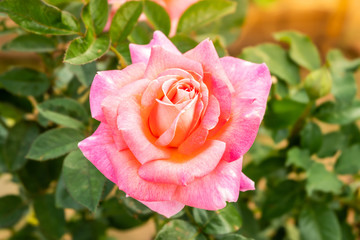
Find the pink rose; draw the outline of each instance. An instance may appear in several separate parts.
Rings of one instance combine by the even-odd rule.
[[[155,2],[165,8],[165,9],[168,13],[171,20],[171,29],[170,34],[171,36],[175,35],[178,22],[181,16],[189,6],[200,0],[152,0]],[[129,1],[127,0],[108,0],[108,3],[112,5],[111,10],[109,14],[109,18],[107,23],[105,27],[105,31],[109,31],[111,23],[113,17],[118,9],[124,2]]]
[[[95,133],[79,143],[79,147],[87,158],[109,179],[128,195],[140,201],[151,209],[169,217],[180,211],[185,205],[210,210],[216,210],[225,207],[227,202],[237,202],[239,191],[254,190],[254,183],[242,173],[242,157],[252,145],[264,114],[268,95],[271,84],[269,70],[265,64],[256,64],[232,57],[219,58],[212,42],[206,39],[195,48],[183,54],[158,30],[148,45],[129,45],[133,64],[122,70],[103,71],[97,73],[92,84],[90,94],[90,104],[92,116],[101,122]]]

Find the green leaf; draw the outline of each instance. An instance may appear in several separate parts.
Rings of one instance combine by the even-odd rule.
[[[14,68],[0,75],[0,83],[5,89],[11,93],[16,95],[27,96],[37,96],[41,95],[46,92],[50,85],[50,81],[45,74],[31,69],[23,68]]]
[[[75,100],[67,98],[57,98],[55,99],[51,99],[44,102],[40,103],[37,107],[41,116],[60,125],[71,128],[80,129],[84,129],[84,123],[86,124],[88,120],[88,114],[83,106]]]
[[[148,21],[153,25],[156,30],[160,30],[162,32],[166,35],[169,35],[170,31],[171,24],[169,15],[163,7],[153,1],[145,0],[144,3],[144,12],[146,16]]]
[[[89,28],[87,32],[85,37],[80,37],[73,40],[70,44],[65,53],[64,62],[77,65],[82,65],[94,61],[104,55],[108,50],[110,46],[110,40],[108,34],[104,34],[96,36],[93,31]]]
[[[317,156],[320,158],[324,158],[333,156],[338,150],[343,148],[345,145],[346,141],[346,137],[340,132],[332,132],[325,134],[323,137],[323,141],[321,147],[317,153]]]
[[[28,207],[22,200],[19,196],[11,195],[6,195],[8,196],[1,197],[0,200],[0,229],[3,228],[7,228],[11,227],[19,221],[27,211]]]
[[[301,237],[302,240],[308,240],[312,239],[321,240],[341,240],[341,232],[339,223],[334,212],[322,204],[317,204],[311,203],[313,204],[306,205],[302,210],[300,214],[299,221],[299,225]]]
[[[70,195],[67,190],[65,186],[64,180],[62,175],[61,175],[58,180],[57,187],[56,185],[55,199],[56,207],[59,208],[71,208],[76,210],[80,210],[85,208],[84,207],[75,201]]]
[[[198,232],[197,228],[189,223],[185,221],[181,220],[174,220],[165,224],[163,228],[159,231],[155,238],[155,240],[161,240],[178,239],[182,239],[201,240],[206,240],[206,237]]]
[[[355,98],[357,90],[356,91],[357,87],[353,73],[360,67],[360,59],[355,59],[357,60],[350,61],[345,58],[340,50],[330,50],[327,55],[327,62],[329,66],[333,81],[333,85],[332,92],[335,97],[338,101],[347,103],[351,103],[354,98]]]
[[[65,232],[65,218],[63,209],[59,209],[55,207],[55,200],[54,195],[50,195],[40,195],[34,199],[34,208],[36,216],[39,221],[40,228],[44,235],[50,239],[60,239]]]
[[[184,53],[194,48],[198,45],[198,42],[189,37],[189,36],[181,34],[177,34],[177,35],[171,38],[171,40],[175,46],[179,49],[180,52]]]
[[[294,124],[302,114],[306,108],[307,104],[297,102],[290,99],[285,99],[279,100],[271,100],[268,104],[264,120],[266,126],[270,128],[276,129],[280,129],[288,127]]]
[[[103,30],[107,22],[108,18],[108,1],[106,0],[90,0],[88,5],[85,6],[83,10],[83,19],[86,26],[94,28],[95,32],[95,34],[100,34]],[[89,16],[84,16],[87,15]]]
[[[3,156],[6,167],[8,171],[15,171],[23,167],[27,160],[25,156],[29,150],[30,146],[39,133],[39,130],[36,124],[32,123],[24,122],[20,122],[11,128],[9,132],[8,137],[3,147]]]
[[[290,54],[291,59],[299,65],[308,69],[309,70],[315,70],[321,67],[321,63],[320,56],[318,50],[309,37],[305,35],[298,32],[292,31],[285,31],[279,32],[274,34],[274,38],[279,41],[286,43],[290,45],[289,56]]]
[[[141,21],[137,22],[131,33],[128,37],[128,40],[133,43],[138,44],[144,45],[149,43],[152,40],[153,36],[153,29],[147,24],[144,22]],[[125,40],[120,43],[122,44],[117,45],[116,48],[120,53],[124,53],[121,51],[118,50],[127,48],[127,52],[129,48],[129,44],[127,40]],[[131,59],[130,57],[125,59],[130,60],[129,62],[131,63]]]
[[[308,95],[311,99],[316,99],[325,96],[330,93],[332,86],[332,79],[330,74],[327,68],[324,67],[313,71],[306,77],[304,85],[306,91]]]
[[[360,101],[354,101],[352,104],[343,106],[344,105],[334,103],[334,102],[329,101],[322,104],[315,109],[314,116],[320,120],[327,123],[345,125],[353,122],[359,119],[360,119]]]
[[[257,239],[261,239],[262,238],[258,238],[258,236],[260,232],[260,228],[259,223],[255,217],[253,212],[249,208],[248,209],[247,202],[243,201],[242,202],[240,198],[240,201],[238,201],[238,206],[240,210],[243,223],[241,228],[238,233],[243,234],[241,235],[249,236],[253,237]]]
[[[187,33],[197,29],[205,25],[215,21],[220,18],[236,11],[236,3],[231,1],[225,0],[219,0],[215,1],[211,0],[204,0],[196,3],[192,5],[184,12],[180,18],[177,29],[178,33],[182,32]]]
[[[146,206],[140,202],[130,197],[126,196],[126,194],[125,193],[121,191],[117,191],[116,196],[120,204],[124,204],[129,212],[134,215],[138,217],[140,219],[144,221],[148,219],[153,215],[153,211],[151,210]]]
[[[69,227],[71,233],[72,239],[77,240],[116,240],[115,238],[107,236],[107,232],[108,226],[103,220],[104,219],[77,219],[77,221],[73,221]]]
[[[4,44],[2,47],[2,50],[10,51],[31,52],[43,53],[47,52],[51,52],[55,50],[56,46],[55,42],[51,39],[41,35],[29,34],[25,35],[21,35]]]
[[[269,68],[271,73],[275,75],[285,81],[289,84],[296,84],[300,82],[299,68],[289,57],[287,52],[279,46],[274,44],[262,44],[255,47],[248,47],[243,50],[240,58],[251,62],[260,63],[266,63]]]
[[[202,228],[205,233],[210,234],[225,234],[229,233],[234,232],[240,229],[242,222],[241,217],[238,211],[232,203],[228,203],[226,207],[217,211],[209,211],[201,209],[193,208],[193,215],[196,223]]]
[[[343,150],[341,155],[338,159],[335,165],[335,172],[339,174],[355,174],[359,172],[360,170],[360,163],[359,159],[360,153],[360,144],[357,144]]]
[[[16,121],[18,121],[22,119],[24,115],[24,111],[21,111],[23,110],[17,108],[11,104],[6,102],[0,102],[0,108],[1,116],[4,118],[8,118],[13,119]]]
[[[105,181],[105,177],[97,170],[91,162],[84,157],[80,150],[78,150],[71,153],[65,158],[63,168],[63,174],[66,187],[71,196],[78,202],[86,207],[93,212],[95,211],[102,194],[103,189]]]
[[[114,16],[111,24],[110,31],[110,35],[112,43],[112,44],[116,46],[119,43],[125,40],[126,40],[127,36],[129,35],[136,24],[142,12],[142,2],[135,1],[131,1],[123,4],[121,6],[117,11]]]
[[[245,237],[239,234],[230,234],[228,235],[222,236],[219,238],[217,239],[226,240],[253,240],[255,239]]]
[[[82,133],[70,128],[56,128],[58,129],[53,129],[45,132],[38,136],[35,140],[31,146],[30,150],[26,156],[27,158],[39,161],[44,161],[56,158],[66,154],[73,150],[77,149],[77,145],[79,141],[80,141],[85,137]]]
[[[308,149],[301,149],[297,147],[292,147],[287,153],[286,166],[293,165],[297,167],[301,168],[305,170],[309,168],[313,162],[310,157],[310,153]]]
[[[79,66],[80,65],[74,65],[68,64],[67,66],[69,70],[73,73],[74,73],[77,78],[84,86],[89,87],[91,84],[97,71],[96,64],[96,62],[92,62],[87,64]]]
[[[329,192],[330,193],[338,194],[342,191],[341,190],[343,183],[339,180],[335,174],[326,170],[323,164],[318,163],[314,162],[307,172],[307,176],[308,176],[307,180],[306,189],[309,195],[310,195],[315,191]]]
[[[320,127],[316,124],[312,122],[308,122],[301,131],[300,134],[300,144],[302,148],[305,148],[309,150],[311,154],[317,152],[320,148],[322,144],[323,139],[322,134]]]
[[[59,35],[78,34],[80,29],[79,25],[75,17],[68,13],[69,12],[61,11],[55,7],[47,4],[40,0],[4,0],[0,2],[0,12],[6,12],[12,20],[26,30],[32,32],[39,34],[50,34]]]
[[[341,225],[342,238],[340,239],[345,240],[356,240],[355,236],[353,232],[352,226],[345,222],[342,222]]]

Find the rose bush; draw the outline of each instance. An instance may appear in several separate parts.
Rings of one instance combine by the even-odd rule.
[[[90,104],[92,116],[101,122],[95,133],[78,144],[86,157],[109,179],[130,196],[140,201],[153,210],[169,217],[180,211],[185,205],[210,210],[216,210],[225,207],[227,202],[237,202],[239,191],[254,190],[254,183],[242,173],[242,157],[252,145],[264,114],[271,81],[269,70],[265,64],[255,64],[232,57],[219,58],[211,40],[204,40],[195,48],[183,54],[158,30],[148,45],[129,45],[133,64],[122,70],[103,71],[97,73],[92,84],[90,94]]]
[[[153,1],[165,8],[171,20],[171,35],[175,35],[177,25],[179,20],[181,16],[189,6],[200,0],[155,0]],[[128,0],[108,0],[108,3],[111,4],[111,12],[110,10],[109,18],[105,27],[105,31],[109,30],[111,23],[113,17],[120,6]]]

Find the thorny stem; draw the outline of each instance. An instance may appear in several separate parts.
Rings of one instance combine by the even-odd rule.
[[[110,46],[110,50],[115,54],[118,59],[119,63],[121,69],[125,68],[127,65],[125,58],[122,56],[120,52],[118,52],[116,48],[112,46]]]

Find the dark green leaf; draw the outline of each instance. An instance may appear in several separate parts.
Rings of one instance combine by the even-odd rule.
[[[359,159],[360,153],[360,144],[356,144],[346,149],[344,149],[341,155],[337,161],[335,165],[335,172],[339,174],[355,174],[359,172],[360,170],[360,163]]]
[[[291,180],[287,180],[280,183],[275,187],[267,190],[264,204],[262,208],[263,210],[263,218],[267,219],[271,219],[279,217],[288,212],[294,207],[297,202],[301,200],[299,196],[301,190],[303,186],[299,183]]]
[[[112,43],[115,46],[122,41],[124,41],[131,32],[134,27],[135,26],[142,11],[142,2],[132,1],[131,2],[127,2],[122,5],[121,6],[114,15],[110,29],[110,35]]]
[[[321,158],[331,157],[332,156],[340,149],[345,145],[346,141],[346,137],[340,132],[332,132],[325,134],[323,137],[323,141],[321,147],[317,153],[317,156]]]
[[[120,191],[118,191],[116,195],[117,199],[118,199],[119,203],[124,204],[128,210],[132,215],[136,216],[140,219],[144,221],[148,219],[153,215],[153,211],[152,211],[147,207],[143,204],[136,200],[130,197],[126,197],[126,195],[124,192]]]
[[[13,105],[9,103],[5,102],[0,102],[0,112],[2,117],[5,118],[9,118],[15,120],[16,122],[22,119],[24,115],[24,112],[20,109],[17,108]]]
[[[292,31],[285,31],[283,32],[279,32],[274,34],[274,38],[279,41],[284,42],[290,45],[290,49],[289,54],[292,60],[301,66],[306,68],[310,70],[315,70],[321,67],[321,63],[320,56],[316,46],[312,43],[311,39],[307,36],[298,32]]]
[[[354,101],[352,104],[344,106],[339,104],[335,104],[334,102],[329,101],[324,103],[317,107],[314,113],[315,117],[324,122],[332,124],[336,124],[345,125],[353,122],[359,119],[360,119],[360,101]]]
[[[301,168],[305,170],[309,168],[313,162],[310,158],[310,153],[308,149],[301,149],[297,147],[292,147],[287,153],[287,155],[286,166],[293,165],[297,167]]]
[[[53,159],[66,154],[73,150],[77,149],[77,145],[79,141],[80,141],[85,137],[82,133],[70,128],[56,128],[58,129],[53,129],[45,132],[37,137],[31,146],[30,150],[26,157],[35,160],[41,161],[45,161],[51,159]]]
[[[94,62],[79,66],[77,65],[70,65],[70,64],[67,66],[71,72],[73,72],[77,78],[84,86],[89,87],[91,84],[97,71],[96,64],[95,62]]]
[[[171,24],[169,16],[165,9],[163,7],[152,1],[148,0],[144,1],[144,12],[149,22],[153,25],[156,30],[160,30],[162,32],[167,36],[170,32],[170,28]]]
[[[8,196],[1,197],[0,200],[0,229],[3,228],[7,228],[11,227],[18,222],[27,211],[28,210],[28,206],[24,203],[20,197],[13,195],[6,195]]]
[[[30,240],[39,240],[38,234],[39,235],[38,229],[34,226],[30,224],[28,224],[26,225],[18,231],[13,234],[9,240],[25,240],[23,239]]]
[[[80,65],[88,63],[93,61],[99,58],[105,54],[108,50],[110,46],[110,40],[108,34],[104,34],[96,36],[93,31],[89,28],[87,32],[85,37],[81,37],[77,38],[72,41],[67,49],[65,54],[64,61],[71,64]]]
[[[217,211],[209,211],[201,209],[193,208],[193,215],[196,222],[202,228],[205,233],[210,234],[225,234],[229,233],[234,232],[240,229],[242,222],[241,216],[238,211],[232,203],[228,203],[226,207]]]
[[[24,122],[20,122],[10,129],[7,140],[4,145],[3,152],[3,156],[6,167],[8,171],[15,171],[23,167],[27,160],[25,156],[29,150],[32,143],[39,133],[38,127],[33,123]]]
[[[79,25],[75,17],[65,11],[61,11],[57,8],[47,4],[40,0],[4,0],[0,2],[0,11],[8,14],[11,19],[23,28],[28,31],[40,34],[56,34],[60,35],[75,34],[79,34]]]
[[[11,51],[32,52],[44,53],[45,52],[51,52],[55,50],[56,48],[55,42],[51,39],[44,36],[32,34],[27,34],[29,35],[21,35],[17,37],[9,42],[5,43],[2,47],[3,50]]]
[[[273,100],[269,102],[264,120],[267,127],[275,129],[280,129],[285,128],[294,124],[302,114],[306,108],[306,104],[297,102],[290,99],[284,99],[280,100]]]
[[[341,181],[339,180],[335,174],[326,170],[323,164],[317,163],[314,162],[307,172],[307,176],[308,176],[307,180],[306,189],[309,195],[311,195],[313,191],[331,192],[329,193],[339,194],[343,185]]]
[[[50,239],[60,239],[65,232],[65,223],[64,210],[55,207],[55,199],[53,195],[42,195],[34,198],[34,208],[36,216],[39,221],[41,231]]]
[[[106,231],[108,226],[103,222],[100,220],[87,220],[83,219],[75,222],[71,222],[70,229],[72,237],[73,240],[115,240],[117,239],[111,237],[107,237]]]
[[[63,178],[62,174],[58,180],[58,184],[57,182],[55,197],[56,207],[61,208],[71,208],[76,210],[80,210],[84,208],[83,206],[78,203],[71,197],[66,188],[65,185]]]
[[[318,240],[341,240],[341,232],[339,223],[334,212],[322,204],[313,204],[305,206],[302,210],[300,214],[299,221],[300,232],[302,240],[311,240],[309,239]]]
[[[174,220],[169,222],[158,232],[158,233],[155,238],[155,240],[160,240],[179,239],[183,239],[202,240],[206,240],[206,237],[198,232],[197,228],[189,223],[182,220]]]
[[[223,236],[222,236],[216,239],[227,240],[253,240],[255,239],[245,237],[239,234],[231,234]]]
[[[322,134],[320,127],[316,124],[312,122],[308,122],[301,131],[300,133],[301,141],[300,139],[301,147],[308,149],[310,152],[310,154],[317,152],[320,148],[322,144],[323,139]]]
[[[231,1],[225,0],[219,0],[215,1],[211,0],[204,0],[196,3],[192,5],[184,12],[179,21],[177,31],[178,33],[183,32],[190,32],[197,29],[218,19],[231,13],[235,12],[236,8],[236,3]]]
[[[254,238],[259,239],[258,236],[260,232],[260,227],[258,222],[255,218],[254,213],[248,208],[247,203],[248,202],[242,201],[238,201],[238,206],[239,206],[243,223],[241,228],[239,231],[239,233],[245,236]]]
[[[69,154],[65,159],[63,167],[63,174],[66,187],[71,196],[78,202],[85,206],[90,210],[94,212],[96,208],[101,197],[105,181],[105,177],[94,167],[91,162],[84,157],[80,150],[78,150]]]
[[[355,236],[353,232],[352,226],[345,222],[342,222],[341,225],[341,232],[342,238],[340,239],[345,240],[356,240]]]
[[[197,42],[191,38],[186,35],[179,34],[171,38],[171,40],[178,49],[183,53],[194,48],[198,45],[198,42]]]
[[[296,84],[300,82],[299,68],[289,57],[287,52],[279,46],[274,44],[262,44],[255,47],[249,47],[245,48],[240,56],[243,59],[251,62],[260,63],[266,63],[270,70],[270,72],[283,80],[290,84]]]
[[[61,125],[71,128],[80,129],[84,129],[84,123],[87,123],[88,119],[88,115],[85,109],[81,104],[76,101],[72,99],[66,98],[58,98],[54,99],[51,99],[39,104],[37,107],[41,116],[46,118],[49,120]]]
[[[34,96],[38,96],[44,93],[50,87],[50,83],[46,75],[40,72],[31,69],[21,68],[15,68],[0,75],[0,84],[8,91],[13,94],[18,95],[27,96],[31,95]]]

